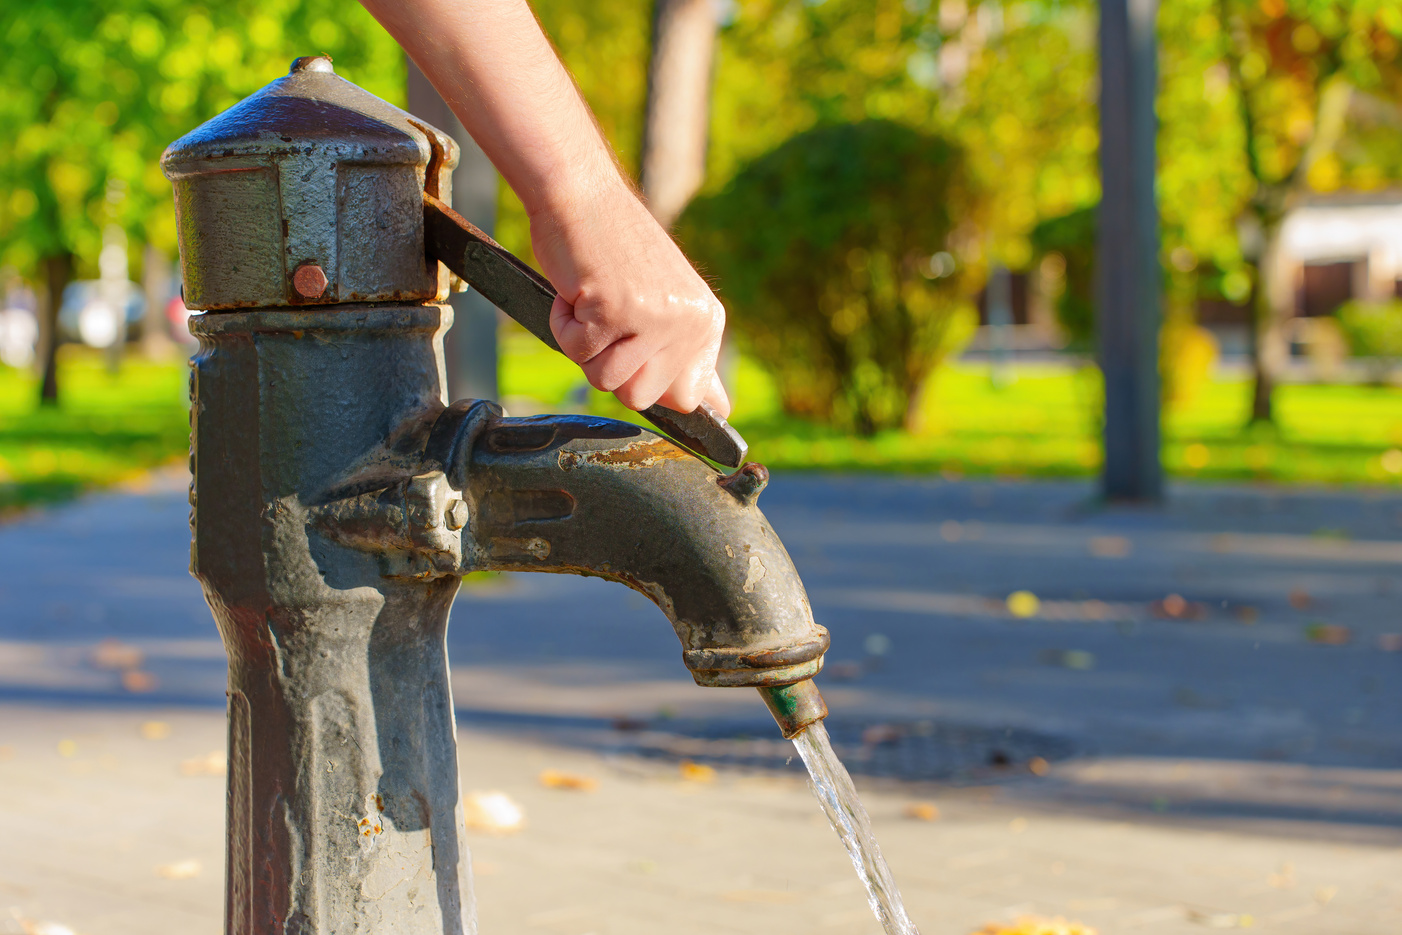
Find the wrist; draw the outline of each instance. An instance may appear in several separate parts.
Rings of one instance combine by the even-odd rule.
[[[602,220],[636,208],[644,210],[636,193],[607,151],[562,166],[521,197],[531,226],[543,223],[560,228],[568,229],[589,224],[597,224]]]

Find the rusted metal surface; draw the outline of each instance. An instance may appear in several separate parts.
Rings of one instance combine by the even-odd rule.
[[[574,573],[618,580],[653,600],[671,621],[694,679],[702,685],[749,686],[806,701],[775,712],[785,730],[814,710],[808,693],[828,643],[784,548],[756,504],[768,472],[752,463],[727,477],[667,439],[628,423],[576,415],[507,419],[493,402],[464,400],[446,406],[442,341],[452,310],[429,303],[443,279],[424,263],[422,191],[455,156],[434,131],[335,77],[325,59],[299,59],[293,72],[173,145],[164,163],[177,188],[187,297],[209,310],[190,321],[201,348],[192,360],[192,566],[213,612],[229,657],[228,935],[472,935],[475,927],[443,634],[461,574],[478,569]],[[347,172],[369,200],[349,211]],[[419,188],[401,198],[406,178]]]
[[[812,724],[825,718],[829,712],[825,703],[812,680],[805,680],[790,685],[761,689],[760,693],[775,719],[784,737],[791,740]]]
[[[293,286],[298,295],[304,298],[311,299],[319,298],[325,291],[328,284],[328,280],[323,269],[315,264],[303,264],[296,269],[293,276]]]
[[[164,171],[174,184],[186,303],[194,309],[210,309],[360,302],[432,301],[441,296],[437,265],[425,263],[421,198],[427,184],[445,196],[459,154],[453,140],[333,73],[329,58],[307,57],[296,60],[291,72],[170,145],[161,159]],[[319,265],[329,282],[317,294],[299,293],[294,281],[299,266]],[[430,174],[430,158],[440,152]]]
[[[547,280],[450,208],[443,200],[424,192],[424,227],[428,252],[553,350],[561,351],[550,327],[550,310],[558,293]],[[739,467],[749,450],[742,436],[704,401],[692,413],[681,413],[657,404],[640,411],[643,416],[683,446],[727,467]]]
[[[462,935],[473,931],[472,897],[458,792],[454,722],[443,639],[449,608],[457,588],[461,537],[443,522],[451,501],[462,502],[440,473],[422,471],[385,486],[328,502],[323,495],[413,413],[442,406],[438,343],[450,320],[446,309],[431,305],[311,311],[247,311],[194,316],[190,325],[202,344],[193,361],[192,570],[203,586],[228,653],[230,710],[227,918],[228,935],[371,932],[405,935]]]

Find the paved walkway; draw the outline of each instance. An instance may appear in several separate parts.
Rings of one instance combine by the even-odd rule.
[[[1343,935],[1395,931],[1402,911],[1402,655],[1392,634],[1402,632],[1402,497],[1202,487],[1180,488],[1164,511],[1099,510],[1084,485],[779,477],[762,502],[790,548],[834,643],[823,682],[833,729],[857,770],[885,849],[925,935],[958,935],[1024,913],[1072,916],[1110,932],[1187,932],[1252,925],[1265,931]],[[872,932],[849,866],[783,752],[753,694],[692,686],[662,616],[626,589],[587,579],[517,576],[465,587],[449,632],[466,789],[502,789],[526,806],[528,827],[512,837],[474,837],[483,932]],[[222,785],[206,755],[222,747],[223,655],[197,586],[188,576],[183,478],[164,478],[145,491],[98,498],[0,527],[0,789],[8,816],[0,860],[0,934],[52,919],[84,935],[216,933],[220,912]],[[535,778],[544,767],[574,770],[600,780],[593,794],[543,789]],[[687,753],[720,765],[713,782],[684,781],[675,760]],[[1038,598],[1032,617],[1014,617],[1005,598],[1022,589]],[[938,806],[935,822],[903,817],[912,802]]]

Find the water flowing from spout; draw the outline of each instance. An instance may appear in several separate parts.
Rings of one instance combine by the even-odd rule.
[[[865,887],[870,907],[888,935],[920,935],[907,915],[898,889],[873,834],[869,817],[857,794],[847,771],[833,750],[822,721],[816,721],[792,740],[810,773],[814,793],[849,854],[854,867]]]

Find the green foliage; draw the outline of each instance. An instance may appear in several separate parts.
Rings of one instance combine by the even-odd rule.
[[[744,167],[722,192],[696,200],[679,221],[679,237],[703,266],[718,277],[722,296],[733,310],[732,324],[778,380],[786,412],[830,422],[865,434],[906,423],[925,378],[966,322],[963,265],[933,255],[951,251],[955,221],[970,219],[978,206],[968,191],[962,151],[948,141],[890,121],[872,120],[821,127],[798,135]]]
[[[1097,196],[1093,5],[1083,0],[1054,0],[1017,4],[916,0],[741,0],[735,20],[722,30],[714,98],[708,191],[719,190],[742,165],[794,135],[820,124],[885,118],[939,134],[959,144],[968,154],[969,183],[996,195],[988,201],[978,243],[969,245],[1019,269],[1031,259],[1026,236],[1038,220],[1093,202]]]
[[[619,157],[625,171],[636,177],[641,151],[642,125],[646,94],[646,77],[649,58],[652,0],[613,0],[590,2],[575,0],[532,0],[532,7],[597,118],[599,126]],[[533,261],[528,219],[520,201],[506,185],[500,185],[495,238],[518,256]]]
[[[1056,309],[1058,322],[1072,347],[1083,350],[1092,347],[1094,334],[1094,268],[1097,226],[1097,205],[1092,205],[1042,222],[1033,229],[1030,239],[1033,250],[1038,256],[1058,256],[1060,268]]]
[[[62,378],[71,391],[69,403],[62,409],[33,406],[36,378],[32,373],[0,366],[0,516],[27,505],[66,499],[83,490],[128,481],[157,465],[177,463],[185,457],[189,440],[188,370],[183,361],[127,360],[116,377],[109,372],[101,353],[66,345],[60,359]]]
[[[159,170],[158,159],[166,144],[278,76],[298,54],[331,53],[341,74],[381,96],[403,103],[403,57],[396,44],[359,5],[338,0],[233,0],[208,6],[163,0],[15,0],[0,7],[0,36],[7,53],[0,65],[0,261],[26,271],[45,256],[76,253],[82,272],[94,268],[104,225],[121,224],[135,243],[151,242],[170,255],[176,247],[170,188]]]
[[[1351,354],[1358,357],[1372,358],[1378,379],[1382,379],[1388,370],[1402,361],[1402,299],[1384,302],[1353,301],[1345,304],[1336,313],[1339,325]]]
[[[777,471],[874,471],[1008,477],[1093,475],[1100,467],[1101,382],[1098,368],[1024,364],[1016,367],[1014,382],[994,384],[988,365],[951,361],[933,373],[920,397],[922,432],[886,431],[865,439],[782,413],[780,392],[765,368],[748,355],[740,355],[731,387],[739,405],[731,421],[750,443],[752,456]],[[1174,477],[1290,483],[1360,483],[1402,485],[1402,390],[1393,387],[1292,384],[1278,388],[1278,430],[1240,431],[1250,406],[1251,385],[1241,378],[1210,380],[1195,395],[1165,413],[1163,451],[1166,470]],[[537,352],[540,344],[523,331],[506,345],[502,368],[503,390],[508,396],[529,397],[543,411],[560,411],[580,381],[577,368],[559,354]],[[611,394],[591,393],[590,412],[646,423],[617,404]],[[541,395],[542,386],[555,386],[554,395]]]

